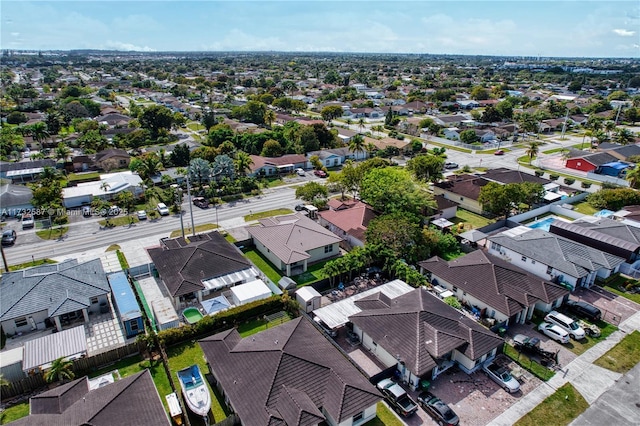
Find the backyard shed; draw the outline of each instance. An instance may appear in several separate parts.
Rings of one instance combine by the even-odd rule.
[[[321,304],[321,294],[311,286],[302,287],[296,291],[296,299],[300,306],[304,311],[304,312],[309,313],[315,310],[320,308]]]
[[[178,327],[180,321],[178,315],[169,298],[165,296],[164,298],[158,299],[151,302],[152,309],[157,329],[159,331]]]
[[[232,295],[232,302],[236,305],[241,305],[255,301],[265,299],[271,296],[272,292],[262,280],[255,280],[250,282],[232,287],[230,290]]]
[[[127,277],[124,272],[118,272],[107,276],[111,288],[115,306],[118,313],[127,338],[133,337],[144,332],[143,316],[140,308]]]
[[[283,276],[278,282],[278,286],[283,290],[287,290],[294,289],[297,285],[297,284],[294,280],[289,277],[285,276]]]
[[[26,376],[22,369],[23,357],[23,347],[22,346],[3,351],[0,355],[0,375],[9,382],[18,381],[25,378]]]

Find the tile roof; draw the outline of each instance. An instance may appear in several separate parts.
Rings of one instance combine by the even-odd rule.
[[[446,198],[442,195],[435,195],[433,198],[436,203],[438,211],[442,211],[448,208],[458,206],[458,203],[457,203]]]
[[[105,295],[111,291],[100,260],[95,259],[88,262],[78,264],[74,261],[23,270],[4,274],[0,280],[0,321],[13,319],[46,310],[51,315],[60,315],[90,306],[89,298]]]
[[[602,268],[613,270],[624,261],[624,259],[587,246],[557,235],[538,229],[524,230],[520,233],[517,229],[525,227],[519,227],[509,230],[489,237],[489,241],[500,245],[551,267],[556,270],[574,277],[579,278],[587,275]]]
[[[474,361],[503,343],[503,339],[459,312],[423,289],[416,289],[389,301],[391,302],[381,307],[364,306],[362,298],[356,302],[364,310],[348,318],[389,353],[398,356],[412,373],[421,376],[432,370],[437,364],[437,359],[455,349]]]
[[[102,387],[90,391],[88,379],[84,377],[62,385],[31,398],[30,403],[30,415],[11,423],[16,426],[89,425],[95,426],[128,425],[146,426],[171,425],[159,395],[148,369],[145,370]]]
[[[251,268],[251,264],[233,244],[227,242],[218,232],[214,231],[207,234],[202,234],[195,237],[190,237],[190,243],[178,238],[164,241],[164,246],[146,249],[169,292],[174,297],[192,293],[204,289],[203,281]]]
[[[590,153],[580,150],[570,150],[570,158],[580,158],[596,166],[597,166],[611,162],[617,161],[619,159],[610,154],[605,152],[600,152]]]
[[[64,330],[59,332],[45,335],[39,338],[24,342],[24,351],[23,370],[28,371],[34,368],[41,367],[61,357],[69,357],[87,353],[87,339],[83,325]]]
[[[369,222],[377,216],[373,209],[366,204],[359,201],[352,204],[347,208],[338,210],[328,210],[319,212],[320,217],[361,241],[365,241],[365,233]]]
[[[419,263],[421,267],[438,277],[459,288],[487,305],[511,317],[525,308],[533,306],[539,301],[550,303],[562,296],[568,295],[569,291],[562,287],[540,278],[498,257],[488,254],[481,250],[477,250],[462,257],[449,261],[445,261],[437,256]]]
[[[235,328],[198,341],[213,372],[243,424],[248,426],[274,424],[288,425],[303,424],[317,424],[322,410],[340,423],[380,401],[381,397],[365,377],[305,318],[298,318],[281,325],[242,339]]]
[[[282,166],[290,164],[306,164],[307,159],[304,155],[296,154],[287,154],[280,157],[265,157],[254,155],[249,155],[253,162],[250,167],[251,171],[255,171],[265,166],[266,165],[270,165],[275,167]]]
[[[504,168],[488,169],[482,176],[485,179],[506,184],[526,182],[538,183],[544,185],[552,182],[552,181],[532,174],[521,172],[518,170],[513,170]]]
[[[294,263],[309,258],[308,251],[331,244],[338,243],[342,240],[331,232],[305,216],[301,214],[284,215],[260,220],[260,226],[251,226],[246,228],[250,235],[261,243],[286,264]]]
[[[487,184],[489,180],[473,175],[464,174],[462,175],[455,175],[446,180],[434,184],[434,186],[452,193],[457,194],[472,200],[477,200],[479,196],[481,188]]]

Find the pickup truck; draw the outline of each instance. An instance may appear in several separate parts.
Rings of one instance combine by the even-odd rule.
[[[31,213],[24,213],[22,216],[21,220],[22,228],[23,229],[33,228],[35,223],[34,219]]]
[[[399,414],[405,417],[409,417],[417,411],[418,407],[417,403],[411,398],[401,386],[387,379],[377,384],[377,386],[382,392],[390,406]]]

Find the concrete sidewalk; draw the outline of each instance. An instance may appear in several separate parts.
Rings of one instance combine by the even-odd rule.
[[[583,396],[589,404],[593,403],[623,376],[595,365],[592,363],[618,343],[626,334],[635,330],[640,330],[640,313],[639,311],[620,324],[619,330],[613,333],[604,341],[597,344],[568,364],[548,381],[526,395],[519,401],[489,423],[489,425],[503,426],[512,425],[552,394],[565,383],[570,382]]]

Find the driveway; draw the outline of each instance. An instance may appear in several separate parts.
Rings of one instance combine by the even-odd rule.
[[[575,291],[571,298],[577,300],[581,300],[594,305],[601,309],[604,321],[617,325],[621,322],[627,319],[640,310],[640,305],[630,300],[597,286],[588,289],[580,288]]]
[[[535,324],[531,323],[532,324],[514,324],[509,326],[507,338],[507,342],[513,345],[513,337],[517,334],[523,334],[527,336],[540,338],[540,347],[545,350],[558,353],[558,363],[560,367],[565,366],[575,359],[577,355],[561,344],[553,340],[537,330]]]

